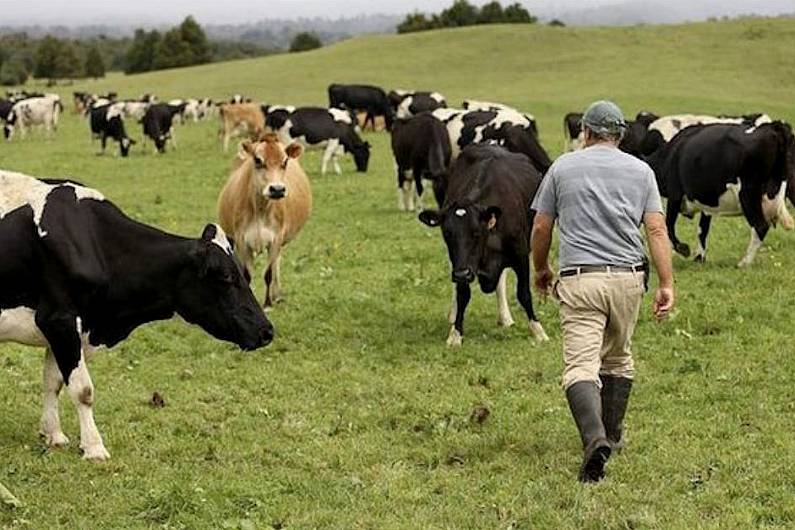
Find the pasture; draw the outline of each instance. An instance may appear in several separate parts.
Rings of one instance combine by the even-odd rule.
[[[308,152],[301,160],[314,185],[315,209],[305,231],[286,250],[282,272],[286,301],[270,312],[277,338],[268,348],[245,354],[178,320],[146,325],[115,349],[98,353],[90,367],[96,390],[96,421],[113,458],[98,466],[79,459],[77,416],[67,397],[61,400],[62,421],[73,445],[61,451],[48,451],[36,435],[40,415],[42,351],[7,344],[0,348],[0,479],[26,506],[18,510],[0,509],[0,528],[546,528],[744,528],[795,525],[795,399],[791,304],[795,290],[795,234],[773,229],[750,270],[736,269],[750,232],[742,218],[715,220],[705,265],[675,258],[678,307],[669,323],[652,323],[647,296],[635,338],[637,378],[627,417],[628,450],[609,461],[606,480],[593,488],[576,483],[581,446],[558,381],[562,365],[557,309],[552,301],[533,300],[552,342],[534,344],[518,304],[510,297],[516,327],[497,328],[495,298],[474,293],[462,350],[445,347],[450,289],[448,262],[440,234],[422,225],[414,214],[399,212],[388,134],[365,134],[374,149],[368,174],[354,173],[351,157],[344,158],[343,174],[319,177],[320,153]],[[134,219],[197,238],[206,222],[214,220],[216,200],[235,153],[221,153],[215,121],[176,126],[179,149],[159,157],[134,145],[129,159],[95,155],[85,120],[71,114],[71,90],[117,90],[122,98],[152,91],[162,98],[242,94],[267,103],[324,106],[329,82],[372,82],[381,86],[439,90],[453,106],[466,97],[506,102],[537,116],[543,144],[553,157],[560,153],[563,115],[603,96],[616,100],[629,117],[639,111],[729,113],[762,112],[795,123],[795,19],[613,29],[482,27],[411,35],[358,38],[316,51],[126,77],[120,75],[63,89],[66,112],[55,139],[0,142],[0,167],[39,176],[70,176],[102,191]],[[680,220],[680,238],[695,243],[695,221]],[[140,142],[140,126],[127,120],[128,133]],[[164,396],[164,408],[149,405],[154,391]],[[262,300],[261,271],[253,288]]]

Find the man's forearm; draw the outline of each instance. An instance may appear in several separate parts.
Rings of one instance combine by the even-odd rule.
[[[531,238],[531,247],[534,270],[537,271],[544,269],[548,266],[548,257],[551,245],[552,233],[551,226],[546,226],[536,223],[533,228]]]
[[[667,288],[673,287],[673,273],[671,251],[670,243],[666,231],[654,230],[656,231],[650,231],[648,239],[649,248],[652,260],[658,276],[660,287]]]

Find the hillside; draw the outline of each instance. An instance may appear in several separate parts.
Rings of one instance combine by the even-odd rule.
[[[112,76],[98,82],[74,85],[74,89],[98,91],[113,89],[128,97],[152,90],[164,97],[197,95],[224,96],[240,92],[265,102],[299,104],[323,104],[327,101],[326,88],[330,82],[370,82],[386,87],[427,88],[442,91],[453,105],[465,97],[504,101],[537,114],[543,134],[558,133],[563,113],[580,108],[595,98],[612,97],[630,113],[645,107],[661,113],[685,111],[722,112],[765,111],[777,116],[794,117],[795,69],[791,51],[795,48],[795,19],[762,19],[687,25],[620,28],[553,28],[541,26],[487,26],[404,35],[358,37],[314,52],[251,59],[126,77]]]

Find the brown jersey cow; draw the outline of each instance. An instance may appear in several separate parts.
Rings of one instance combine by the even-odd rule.
[[[280,276],[280,261],[282,249],[297,236],[310,214],[312,206],[312,197],[309,181],[298,160],[302,152],[301,144],[293,143],[286,147],[279,142],[275,134],[265,134],[256,142],[244,141],[235,167],[219,197],[218,210],[220,224],[234,242],[236,252],[244,266],[250,281],[255,256],[267,250],[268,260],[265,275],[265,293],[264,306],[268,308],[281,299]]]

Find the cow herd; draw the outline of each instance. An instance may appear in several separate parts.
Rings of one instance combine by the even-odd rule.
[[[219,117],[219,142],[225,153],[232,138],[242,137],[229,178],[218,196],[218,225],[208,224],[198,239],[175,236],[130,219],[101,194],[74,181],[37,178],[0,170],[0,278],[8,287],[0,291],[0,340],[46,347],[41,433],[50,446],[67,444],[58,416],[57,397],[64,384],[78,412],[84,457],[99,460],[109,457],[93,419],[94,390],[85,362],[97,347],[117,345],[141,324],[178,314],[214,336],[251,350],[271,342],[275,331],[250,290],[255,256],[266,253],[264,306],[269,309],[281,299],[280,265],[284,248],[295,239],[310,216],[313,203],[310,181],[299,161],[305,148],[323,149],[320,173],[341,172],[339,156],[352,155],[357,171],[368,172],[372,146],[362,138],[362,130],[388,129],[395,166],[399,210],[419,212],[419,221],[440,230],[450,259],[453,289],[447,345],[462,346],[465,315],[475,280],[484,293],[496,293],[499,325],[514,325],[507,298],[507,270],[515,271],[517,300],[527,316],[530,334],[541,342],[548,338],[532,306],[529,258],[533,198],[552,161],[540,141],[534,116],[500,103],[465,99],[460,108],[450,108],[442,93],[427,91],[384,90],[376,86],[331,84],[328,88],[329,107],[299,107],[258,103],[240,94],[220,103],[208,98],[160,101],[152,94],[121,101],[114,92],[102,95],[74,92],[75,113],[86,117],[92,141],[99,139],[103,152],[109,139],[117,143],[122,157],[139,142],[128,134],[127,123],[136,122],[142,126],[141,144],[151,142],[159,154],[177,146],[173,125]],[[704,261],[712,216],[744,215],[751,227],[751,240],[740,265],[749,266],[771,226],[794,227],[784,201],[795,193],[795,138],[789,125],[762,114],[739,116],[657,115],[642,111],[628,124],[619,148],[647,162],[654,171],[661,194],[667,198],[668,233],[675,251],[690,256],[690,247],[676,237],[677,216],[701,213],[695,259]],[[9,93],[0,103],[6,139],[25,137],[33,126],[42,126],[47,135],[54,135],[63,106],[57,94]],[[573,113],[563,118],[567,150],[582,149],[580,115]],[[437,208],[427,208],[425,190],[430,188]]]

